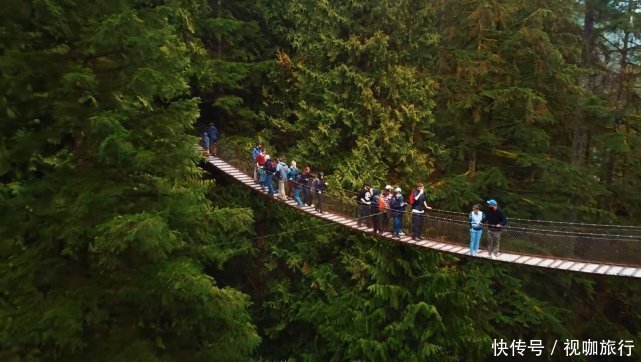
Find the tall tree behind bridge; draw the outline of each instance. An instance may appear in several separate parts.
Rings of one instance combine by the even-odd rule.
[[[44,2],[5,1],[0,17],[0,90],[1,135],[0,174],[0,241],[0,288],[3,294],[0,329],[0,359],[73,360],[152,360],[164,358],[180,360],[246,359],[260,340],[249,320],[247,297],[234,289],[221,287],[201,270],[208,265],[219,266],[243,247],[223,243],[246,233],[252,214],[238,209],[212,210],[204,198],[205,186],[200,180],[191,126],[198,116],[198,99],[190,95],[189,81],[203,78],[202,57],[204,49],[194,34],[199,15],[210,11],[203,2],[99,1],[81,4],[56,0]]]

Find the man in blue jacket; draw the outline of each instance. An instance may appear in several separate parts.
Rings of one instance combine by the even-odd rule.
[[[252,150],[252,157],[254,168],[254,174],[253,174],[255,182],[258,182],[259,180],[258,166],[256,165],[257,161],[257,156],[261,153],[263,146],[261,142],[257,142],[255,147]]]
[[[485,222],[488,226],[488,255],[490,258],[500,256],[499,250],[501,234],[503,227],[507,225],[507,219],[495,200],[490,200],[486,202],[490,209],[485,215]]]
[[[219,139],[219,133],[217,129],[212,122],[211,124],[210,122],[208,130],[207,131],[210,141],[210,153],[214,156],[218,155],[217,154],[217,149],[218,145],[217,143]]]

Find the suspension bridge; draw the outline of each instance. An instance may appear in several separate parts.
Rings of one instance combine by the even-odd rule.
[[[484,231],[479,254],[474,256],[469,255],[469,222],[467,213],[433,209],[425,213],[426,220],[423,240],[415,241],[409,236],[394,239],[391,233],[373,234],[372,228],[365,225],[358,226],[355,216],[356,205],[354,196],[355,192],[339,188],[330,188],[324,192],[323,213],[317,212],[312,206],[303,206],[299,208],[294,200],[271,197],[253,179],[253,161],[246,156],[250,151],[238,146],[227,145],[223,148],[219,146],[217,156],[208,156],[207,162],[219,170],[256,192],[270,198],[274,202],[282,203],[303,212],[332,223],[338,224],[355,231],[374,235],[394,241],[465,257],[484,259],[490,261],[524,265],[533,267],[563,270],[581,273],[641,278],[641,227],[635,226],[580,223],[512,218],[508,217],[509,223],[502,233],[501,244],[501,254],[492,258],[482,249],[488,231]],[[403,228],[407,236],[409,233],[411,216],[407,212],[404,216]]]

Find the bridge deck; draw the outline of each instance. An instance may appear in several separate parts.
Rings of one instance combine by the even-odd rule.
[[[470,257],[530,266],[571,271],[576,272],[641,278],[641,268],[624,265],[576,261],[574,260],[541,256],[503,252],[498,257],[490,258],[484,251],[475,256],[468,255],[468,247],[439,241],[426,239],[419,241],[413,241],[409,235],[395,240],[390,232],[375,235],[392,240],[466,257]],[[353,230],[374,235],[370,227],[356,225],[356,220],[332,213],[327,211],[321,214],[308,206],[303,206],[297,210],[334,223],[340,224]],[[252,178],[226,162],[210,155],[208,162],[220,170],[257,192],[267,196],[266,192],[262,191],[260,186],[256,184]],[[295,208],[297,203],[290,199],[285,201],[278,198],[271,198],[273,201],[283,203]]]

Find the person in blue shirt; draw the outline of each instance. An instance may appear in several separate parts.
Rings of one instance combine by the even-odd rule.
[[[207,130],[203,130],[202,135],[202,147],[204,148],[204,152],[203,153],[207,156],[211,155],[210,154],[209,152],[210,144],[210,139]]]
[[[480,205],[473,205],[473,210],[469,213],[470,231],[470,249],[469,254],[473,256],[478,255],[479,244],[483,231],[483,225],[486,221],[485,214],[480,210]]]
[[[254,174],[253,174],[255,182],[259,182],[259,176],[257,162],[257,156],[261,153],[263,146],[261,142],[259,142],[261,141],[257,142],[255,147],[251,151],[254,168]]]
[[[214,125],[213,123],[210,123],[208,128],[207,131],[210,141],[209,152],[214,156],[218,155],[217,154],[218,143],[219,137],[219,133],[217,129]]]

